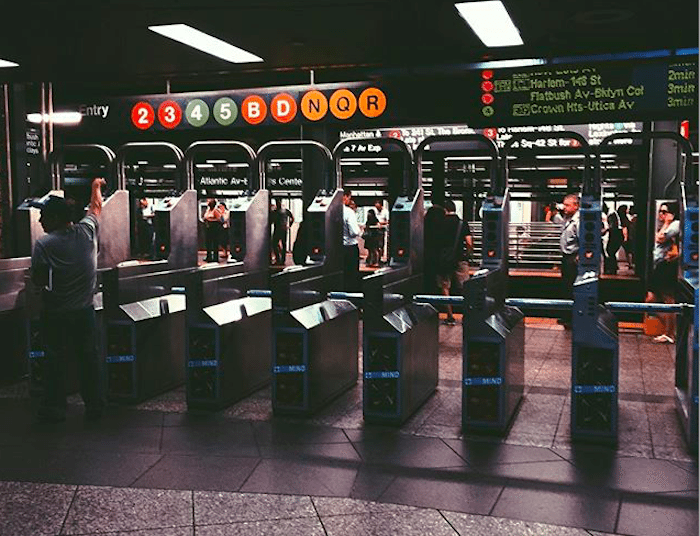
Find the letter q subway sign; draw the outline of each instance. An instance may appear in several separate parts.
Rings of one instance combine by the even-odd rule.
[[[130,114],[131,125],[139,130],[213,127],[250,126],[265,124],[285,124],[295,122],[318,122],[324,120],[347,121],[353,119],[370,119],[382,116],[387,108],[387,97],[381,89],[363,84],[351,84],[341,87],[334,85],[308,87],[270,88],[255,90],[178,94],[143,97],[132,104]]]

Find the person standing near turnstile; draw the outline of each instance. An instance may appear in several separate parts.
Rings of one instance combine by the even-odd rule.
[[[361,230],[357,220],[357,216],[355,211],[350,206],[352,199],[352,195],[350,189],[345,189],[343,193],[343,261],[344,281],[345,291],[350,292],[358,291],[360,286],[359,265],[359,251],[358,238],[361,234]]]
[[[560,249],[562,254],[561,269],[561,276],[563,293],[566,299],[571,299],[573,295],[573,285],[577,276],[578,268],[578,264],[577,260],[579,248],[578,230],[579,226],[579,197],[573,193],[564,198],[563,205],[564,221],[562,225],[562,230],[560,238]],[[571,324],[571,313],[567,311],[563,315],[562,323],[568,328]]]
[[[45,389],[37,417],[42,422],[59,422],[65,420],[66,402],[65,375],[64,365],[70,354],[77,354],[79,366],[80,390],[86,409],[85,418],[95,419],[101,416],[104,403],[101,382],[100,364],[97,349],[95,315],[93,300],[96,284],[98,222],[103,202],[101,188],[105,183],[104,179],[98,178],[93,181],[89,208],[86,216],[78,224],[71,224],[69,207],[63,198],[51,196],[42,207],[40,223],[47,234],[37,239],[32,256],[31,278],[37,288],[42,288],[42,323],[46,360]]]

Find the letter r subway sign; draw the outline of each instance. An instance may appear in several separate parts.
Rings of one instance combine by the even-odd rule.
[[[129,101],[128,117],[132,127],[139,130],[188,128],[252,126],[266,124],[285,124],[295,122],[317,122],[325,120],[344,122],[353,119],[373,119],[382,116],[387,108],[387,95],[381,88],[359,83],[340,86],[336,84],[310,87],[300,86],[281,88],[268,88],[256,90],[243,90],[144,96]]]

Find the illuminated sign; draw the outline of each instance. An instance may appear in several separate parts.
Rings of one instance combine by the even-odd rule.
[[[388,108],[386,92],[379,88],[360,83],[354,83],[339,87],[333,84],[311,88],[300,86],[296,87],[212,92],[192,94],[187,93],[138,97],[132,100],[124,99],[129,107],[130,127],[142,130],[157,129],[161,127],[167,129],[229,127],[296,123],[306,121],[314,122],[330,118],[343,122],[353,119],[375,119],[383,116]],[[105,126],[114,124],[116,113],[103,117]],[[119,108],[119,104],[112,103],[112,108]]]
[[[682,111],[692,111],[693,115],[697,115],[698,97],[697,62],[685,60],[665,60],[650,62],[603,63],[589,65],[559,66],[546,66],[488,71],[473,79],[473,105],[480,110],[479,117],[474,119],[474,124],[508,125],[517,124],[536,124],[556,122],[593,122],[607,119],[622,120],[673,116]]]

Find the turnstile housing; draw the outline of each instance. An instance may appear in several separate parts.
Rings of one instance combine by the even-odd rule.
[[[185,295],[169,295],[148,299],[118,306],[121,312],[118,318],[111,318],[107,321],[105,338],[107,379],[107,395],[109,399],[129,403],[139,402],[182,384],[185,379],[186,318],[185,305]]]
[[[359,313],[356,307],[348,301],[338,300],[325,300],[282,314],[287,316],[287,322],[275,324],[273,335],[272,391],[273,411],[281,415],[309,415],[357,383],[358,374],[358,333]]]
[[[578,277],[574,285],[574,305],[572,321],[571,433],[571,437],[577,440],[593,442],[617,443],[618,421],[618,388],[619,350],[617,320],[615,316],[603,306],[596,303],[598,294],[595,288],[599,279],[592,272]]]
[[[192,409],[216,409],[230,405],[269,383],[271,370],[271,311],[272,307],[270,298],[253,298],[248,297],[233,300],[204,308],[203,313],[210,321],[190,324],[187,334],[187,375],[186,382],[188,407]]]
[[[363,412],[365,422],[385,424],[401,424],[421,406],[435,391],[438,381],[438,314],[430,304],[408,304],[383,315],[384,324],[383,329],[365,329],[363,336]]]
[[[488,290],[492,285],[504,285],[502,272],[495,271],[474,277],[464,284],[465,310],[463,321],[462,427],[464,431],[503,434],[507,431],[521,401],[524,390],[524,315],[518,308],[504,305],[497,306],[497,302],[491,297],[494,293]]]

